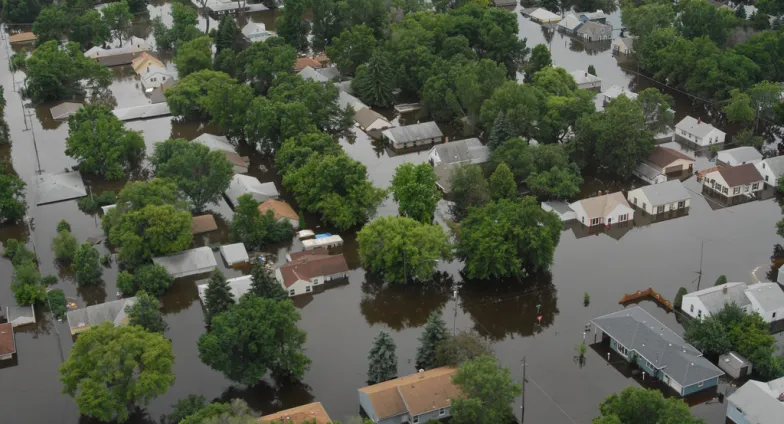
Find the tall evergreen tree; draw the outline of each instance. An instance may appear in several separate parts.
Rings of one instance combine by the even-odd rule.
[[[270,270],[263,264],[256,262],[252,268],[250,294],[259,297],[279,301],[287,298],[287,293],[273,276]]]
[[[10,132],[9,127],[5,118],[5,113],[6,101],[4,95],[3,87],[0,87],[0,145],[6,144],[10,143]]]
[[[595,68],[592,64],[588,66],[587,71],[590,74],[594,76],[597,76],[597,73]]]
[[[394,80],[389,63],[384,55],[378,50],[376,50],[366,65],[362,65],[357,69],[355,78],[352,82],[352,87],[357,93],[360,99],[364,102],[372,106],[385,107],[389,106],[394,100],[393,86],[391,82]]]
[[[238,46],[238,42],[241,31],[232,15],[226,14],[220,20],[215,39],[216,53],[220,53],[223,49],[233,49]]]
[[[417,350],[416,357],[416,367],[419,369],[431,369],[438,366],[438,362],[436,358],[436,352],[439,345],[449,336],[446,325],[441,316],[439,311],[434,311],[428,318],[426,326],[419,340],[420,344]]]
[[[392,338],[388,333],[381,331],[378,336],[374,339],[374,343],[368,357],[369,362],[368,377],[368,384],[375,384],[395,378],[397,375],[397,367],[396,346]]]
[[[205,299],[206,319],[209,326],[213,317],[227,310],[230,306],[234,304],[235,300],[228,284],[221,270],[215,269],[211,275],[205,294]]]
[[[514,137],[513,129],[504,112],[499,112],[494,121],[491,130],[488,142],[488,147],[492,150],[500,146],[508,140]]]

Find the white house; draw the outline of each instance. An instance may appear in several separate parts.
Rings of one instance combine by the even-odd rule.
[[[784,292],[777,283],[765,282],[749,285],[745,292],[749,300],[751,307],[751,311],[758,313],[762,317],[765,322],[770,323],[780,320],[784,318]]]
[[[734,166],[742,165],[748,163],[754,164],[759,162],[763,159],[761,153],[753,147],[746,146],[720,151],[717,156],[717,163],[721,165]]]
[[[356,111],[354,115],[354,119],[361,129],[366,132],[382,130],[393,126],[386,118],[369,108],[365,107]]]
[[[778,182],[784,175],[784,156],[773,157],[765,159],[755,164],[758,171],[762,176],[766,184],[773,186],[778,186]]]
[[[395,149],[399,149],[443,142],[444,140],[443,134],[438,126],[434,121],[431,121],[399,127],[390,128],[382,131],[382,135],[390,144]]]
[[[549,10],[542,8],[536,8],[532,9],[526,9],[522,11],[524,15],[528,16],[531,20],[537,22],[541,24],[546,23],[553,23],[557,22],[561,20],[561,16],[551,12]]]
[[[648,185],[629,191],[627,197],[630,202],[635,206],[640,208],[647,213],[652,215],[667,212],[684,209],[690,207],[690,195],[688,191],[679,180],[672,180],[658,184]]]
[[[602,84],[602,80],[596,76],[589,73],[585,70],[575,70],[570,73],[576,82],[579,89],[592,90],[596,90],[600,91]]]
[[[695,159],[687,155],[674,149],[657,146],[651,154],[633,170],[633,174],[650,184],[656,184],[667,181],[667,174],[678,173],[692,170]]]
[[[690,116],[685,116],[676,126],[676,135],[690,142],[702,147],[725,142],[726,134],[712,125]]]
[[[428,152],[428,159],[433,166],[443,163],[448,164],[479,164],[487,162],[489,158],[489,148],[483,145],[479,139],[475,138],[459,140],[435,146]]]
[[[634,209],[631,208],[621,192],[607,194],[580,200],[569,205],[571,209],[575,211],[575,216],[577,220],[584,225],[591,227],[603,224],[609,227],[613,224],[625,222],[633,219],[634,213]]]
[[[633,46],[635,39],[632,37],[626,37],[624,38],[620,38],[613,40],[612,45],[612,50],[614,54],[629,55],[634,52]]]
[[[638,94],[618,85],[614,85],[609,88],[601,94],[604,97],[603,104],[605,107],[611,101],[620,96],[620,95],[624,95],[628,98],[632,100],[636,99],[638,96]]]
[[[558,23],[557,27],[559,31],[572,35],[574,35],[577,30],[583,23],[575,14],[569,13],[566,17],[559,22]]]
[[[749,380],[734,392],[727,397],[727,419],[736,424],[780,424],[784,415],[784,377],[767,382],[762,382],[754,380]]]
[[[705,175],[703,182],[703,186],[708,187],[715,192],[729,198],[742,195],[751,196],[763,189],[764,183],[763,179],[753,163],[732,167],[722,167]]]
[[[734,302],[746,312],[750,311],[750,301],[745,292],[748,287],[744,282],[731,282],[707,288],[687,294],[682,297],[682,311],[694,318],[700,318],[708,317],[718,312],[724,308],[725,304]]]
[[[312,292],[314,286],[320,285],[328,281],[346,277],[349,270],[348,266],[342,254],[334,255],[325,254],[321,251],[306,251],[290,254],[291,262],[278,268],[275,273],[277,280],[290,296],[295,296]]]
[[[145,91],[146,92],[155,88],[159,87],[164,84],[167,80],[176,79],[176,77],[164,67],[160,67],[156,65],[151,65],[139,73],[142,85]]]

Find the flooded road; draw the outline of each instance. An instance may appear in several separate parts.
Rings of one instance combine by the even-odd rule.
[[[448,325],[458,330],[473,330],[489,338],[499,359],[519,380],[524,356],[528,363],[524,421],[531,423],[589,423],[598,413],[598,403],[606,396],[637,382],[616,365],[608,363],[600,348],[588,350],[585,364],[577,363],[575,347],[582,341],[585,324],[592,318],[620,309],[619,297],[650,286],[672,300],[680,286],[696,290],[701,246],[705,244],[701,287],[708,287],[723,273],[732,281],[752,281],[753,269],[769,270],[774,243],[782,243],[774,228],[782,212],[774,197],[722,209],[702,197],[699,183],[693,177],[685,181],[693,196],[688,215],[653,224],[636,218],[635,225],[611,234],[591,234],[565,229],[551,271],[522,281],[463,281],[458,263],[440,264],[440,282],[429,287],[389,287],[367,276],[359,265],[354,233],[342,234],[346,242],[344,249],[351,271],[347,282],[295,300],[302,317],[300,327],[308,333],[307,353],[314,360],[301,385],[280,385],[269,379],[251,388],[233,384],[199,361],[196,340],[205,330],[203,312],[196,291],[200,278],[179,279],[162,299],[176,358],[174,368],[177,378],[174,386],[131,420],[135,423],[153,423],[177,401],[191,393],[222,401],[243,397],[259,415],[317,400],[322,402],[333,419],[343,421],[359,412],[356,389],[365,385],[368,353],[374,336],[381,330],[390,331],[396,342],[400,376],[414,372],[413,360],[422,326],[431,312],[440,311]],[[0,148],[0,154],[28,184],[30,226],[0,226],[0,243],[12,237],[23,240],[38,253],[42,273],[59,275],[58,287],[84,307],[116,298],[116,263],[104,270],[104,285],[87,291],[77,290],[69,271],[57,265],[49,248],[58,220],[68,219],[79,241],[102,236],[100,217],[81,213],[73,201],[35,207],[34,181],[39,160],[42,171],[56,173],[77,164],[64,154],[67,124],[50,121],[47,105],[25,109],[13,87],[24,75],[6,73],[8,57],[5,34],[0,51],[0,81],[5,89],[13,146]],[[73,400],[60,393],[57,368],[73,344],[66,323],[53,322],[39,310],[37,325],[17,328],[17,357],[12,363],[0,365],[0,406],[4,422],[82,423]],[[529,48],[541,42],[550,44],[554,63],[570,71],[594,65],[606,88],[615,83],[636,90],[648,86],[619,67],[608,46],[586,51],[581,44],[557,33],[548,41],[540,26],[518,15],[521,37],[527,38]],[[367,166],[373,184],[388,187],[396,166],[404,162],[425,163],[426,152],[392,155],[361,132],[353,143],[341,142],[347,153]],[[167,118],[127,123],[129,128],[143,131],[149,154],[155,143],[171,137],[192,138],[211,129],[192,123],[176,123]],[[119,108],[146,103],[146,99],[127,68],[114,71],[117,78],[111,87]],[[224,200],[212,209],[222,231],[194,239],[199,246],[225,241],[231,210]],[[240,153],[251,157],[251,175],[281,185],[269,161],[246,148]],[[693,406],[693,411],[710,423],[723,423],[726,405],[713,399]],[[0,257],[0,305],[14,304],[10,286],[12,266]],[[640,304],[674,331],[682,331],[673,314],[667,314],[648,301]],[[302,250],[297,240],[267,249],[280,263],[286,252]],[[119,189],[122,184],[84,179],[94,193]],[[676,121],[695,108],[690,100],[676,95]],[[274,12],[262,12],[248,17],[273,29]],[[169,5],[158,1],[150,6],[152,17],[161,14],[168,18]],[[379,215],[397,214],[397,206],[389,199],[379,209]],[[707,157],[699,157],[695,169],[711,166]],[[307,223],[321,231],[317,218],[307,216]],[[583,293],[590,293],[591,304],[583,306]],[[459,284],[458,297],[453,299],[451,285]],[[228,277],[240,275],[240,271],[223,269]],[[608,184],[600,181],[592,189],[608,189]],[[615,13],[610,20],[618,27],[620,14]],[[33,147],[33,135],[39,148],[38,160]],[[109,252],[103,244],[97,245],[102,254]],[[141,23],[137,32],[148,37]],[[584,335],[590,343],[594,333]],[[282,189],[282,197],[293,201]],[[26,124],[23,109],[30,115]]]

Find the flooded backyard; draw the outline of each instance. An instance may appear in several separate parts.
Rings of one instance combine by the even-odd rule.
[[[602,346],[592,346],[584,363],[578,363],[576,347],[584,338],[592,343],[595,334],[583,332],[591,319],[621,309],[618,301],[624,294],[651,287],[671,300],[680,286],[696,291],[703,247],[701,288],[709,286],[723,273],[731,281],[755,282],[766,278],[774,245],[781,242],[774,227],[782,214],[776,196],[725,208],[703,197],[700,183],[692,176],[684,182],[693,197],[687,215],[653,223],[638,215],[634,225],[604,235],[564,229],[551,271],[520,281],[465,281],[460,274],[461,263],[441,263],[438,281],[429,287],[390,287],[366,275],[359,263],[354,233],[341,234],[346,241],[343,252],[351,269],[348,281],[295,299],[302,317],[299,326],[308,333],[307,352],[313,362],[302,383],[279,385],[270,378],[251,388],[235,384],[200,362],[195,343],[206,330],[196,287],[205,277],[178,279],[162,300],[175,355],[176,384],[131,420],[135,423],[152,423],[171,410],[172,403],[192,393],[211,400],[244,399],[259,415],[320,400],[333,420],[344,421],[360,413],[356,390],[366,384],[367,354],[374,336],[381,330],[390,331],[397,346],[399,376],[412,373],[419,336],[430,312],[439,311],[450,328],[475,331],[489,338],[499,359],[520,381],[523,357],[527,364],[524,421],[531,423],[589,423],[598,413],[598,403],[611,393],[639,382],[614,361],[608,362]],[[35,179],[39,165],[42,172],[59,173],[77,164],[64,154],[68,123],[52,121],[48,110],[55,104],[27,108],[15,90],[25,76],[7,71],[9,48],[4,30],[0,63],[0,78],[8,105],[5,111],[14,144],[0,148],[0,156],[28,185],[29,225],[0,227],[0,243],[12,238],[24,240],[39,256],[42,275],[58,274],[60,288],[81,307],[116,299],[117,263],[104,270],[102,287],[78,290],[70,273],[55,263],[50,247],[58,220],[67,219],[79,241],[102,236],[100,216],[81,213],[75,200],[35,207]],[[16,328],[17,358],[0,366],[0,409],[3,422],[85,423],[72,399],[60,393],[57,369],[73,345],[67,323],[53,321],[39,309],[36,325]],[[600,48],[586,46],[560,33],[549,33],[517,13],[521,37],[527,38],[529,48],[541,42],[550,45],[554,64],[570,71],[593,65],[605,88],[616,84],[637,91],[652,85],[650,81],[620,67],[607,42]],[[404,162],[422,163],[427,160],[427,151],[394,155],[357,130],[357,140],[341,142],[348,155],[366,165],[373,184],[388,188],[396,166]],[[128,128],[143,131],[149,155],[155,143],[171,138],[193,138],[211,129],[195,123],[177,123],[167,117],[126,123]],[[116,69],[111,90],[119,108],[148,103],[129,67]],[[692,400],[694,413],[710,423],[723,423],[726,406],[715,396],[728,388],[724,382],[716,391]],[[210,210],[217,219],[220,231],[194,237],[197,246],[226,242],[232,211],[224,199]],[[291,202],[269,160],[244,145],[239,154],[251,157],[251,175],[277,184],[283,199]],[[0,257],[0,305],[15,304],[9,287],[13,269],[9,261]],[[702,105],[676,94],[676,122],[688,114],[709,120]],[[683,331],[675,316],[647,301],[640,305],[676,332]],[[120,189],[124,182],[106,182],[84,177],[93,194]],[[281,263],[287,252],[303,250],[296,240],[267,249]],[[275,11],[249,14],[248,19],[274,28]],[[170,4],[154,1],[149,18],[161,15],[168,24]],[[397,214],[397,206],[390,198],[378,209],[378,215]],[[240,275],[242,270],[226,269],[217,251],[217,261],[228,278]],[[605,190],[614,186],[597,179],[586,191]],[[152,37],[143,17],[135,35]],[[694,164],[697,170],[713,166],[704,154]],[[309,227],[323,233],[316,217],[305,216]],[[609,19],[617,29],[621,25],[618,11]],[[590,305],[582,304],[585,292],[590,293]],[[142,168],[137,175],[142,179],[150,173]],[[102,254],[109,252],[103,244],[97,245]],[[520,415],[521,398],[514,409]],[[451,291],[459,286],[456,299]]]

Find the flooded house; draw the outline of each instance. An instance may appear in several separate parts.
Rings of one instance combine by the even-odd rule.
[[[603,100],[603,105],[606,106],[613,100],[621,95],[625,95],[629,99],[633,100],[637,98],[638,94],[618,85],[614,85],[609,87],[606,91],[602,92]]]
[[[0,325],[0,360],[10,360],[16,352],[15,337],[12,323],[4,323]]]
[[[575,70],[570,73],[577,85],[578,89],[601,91],[602,80],[596,76],[591,74],[586,70]]]
[[[53,119],[56,120],[67,121],[69,117],[74,115],[83,108],[83,104],[79,103],[69,102],[63,102],[54,107],[50,108],[50,113]]]
[[[592,227],[602,225],[610,227],[614,224],[626,222],[632,220],[634,215],[634,209],[630,207],[622,192],[618,192],[602,195],[600,191],[598,196],[580,200],[570,204],[569,206],[575,213],[575,219],[585,226]]]
[[[134,59],[141,55],[142,52],[147,52],[151,49],[149,43],[144,39],[133,36],[116,46],[114,43],[110,43],[108,47],[95,46],[85,52],[84,56],[95,60],[105,66],[109,67],[131,65]]]
[[[716,386],[720,377],[725,373],[705,358],[702,353],[639,306],[635,306],[590,320],[594,327],[602,332],[602,343],[609,345],[610,349],[619,355],[626,361],[639,367],[645,374],[661,381],[682,397]]]
[[[212,214],[206,214],[204,215],[196,216],[192,217],[191,224],[191,233],[195,235],[213,231],[217,230],[218,228],[217,224]]]
[[[17,327],[36,323],[35,309],[33,305],[27,305],[23,306],[7,306],[5,309],[7,322],[12,324],[13,327]]]
[[[755,164],[755,166],[764,179],[765,184],[776,187],[778,186],[778,182],[784,175],[784,156],[776,156],[778,157],[767,158]]]
[[[727,397],[727,409],[726,416],[729,422],[736,424],[780,424],[784,415],[784,377],[767,382],[762,382],[755,380],[749,380],[734,392]]]
[[[549,11],[549,10],[542,8],[532,8],[528,9],[523,9],[521,13],[525,16],[531,19],[531,20],[540,24],[553,23],[559,22],[562,19],[561,16]]]
[[[700,119],[696,119],[690,116],[687,116],[675,125],[676,135],[682,139],[701,147],[711,146],[709,145],[724,143],[726,135],[724,132],[705,122]]]
[[[618,55],[630,55],[634,53],[633,47],[635,39],[634,37],[626,37],[613,40],[612,45],[612,50],[613,54]]]
[[[754,164],[760,162],[763,158],[760,152],[753,147],[747,146],[744,146],[721,151],[717,155],[717,164],[733,167],[749,163]]]
[[[674,149],[661,146],[657,146],[650,155],[633,170],[633,174],[644,181],[650,184],[656,184],[664,182],[668,180],[668,174],[678,174],[692,171],[695,159],[686,154]]]
[[[330,424],[332,422],[323,406],[320,402],[313,402],[308,404],[288,409],[260,417],[257,421],[261,424],[283,423],[286,424]]]
[[[235,207],[238,206],[240,197],[245,194],[250,194],[256,201],[261,202],[271,199],[278,199],[279,195],[277,188],[273,182],[268,182],[262,183],[255,177],[238,174],[235,174],[230,183],[228,188],[225,193],[231,205]]]
[[[612,33],[613,29],[611,25],[604,24],[592,21],[586,21],[575,32],[576,36],[588,42],[602,42],[612,40]]]
[[[602,9],[599,9],[593,12],[583,12],[579,14],[579,20],[582,22],[586,22],[590,21],[603,24],[606,24],[607,22],[608,15],[604,13]]]
[[[287,258],[290,262],[278,268],[275,272],[276,279],[281,285],[290,297],[308,293],[312,293],[314,287],[329,281],[347,277],[349,269],[343,254],[329,255],[324,248],[316,250],[308,250],[289,254]]]
[[[259,204],[258,209],[260,213],[264,215],[269,211],[272,211],[276,221],[281,221],[285,220],[289,222],[295,230],[299,230],[299,216],[289,204],[279,200],[269,199]]]
[[[209,273],[218,266],[212,251],[209,247],[200,247],[181,252],[173,255],[153,258],[154,263],[165,268],[169,274],[175,279],[189,276]]]
[[[310,66],[306,66],[297,73],[303,80],[318,82],[323,84],[338,79],[340,76],[338,69],[335,67],[322,67],[314,68]]]
[[[129,324],[129,318],[126,312],[126,308],[133,306],[137,301],[136,297],[127,298],[93,305],[67,312],[66,316],[71,335],[73,336],[107,322],[111,322],[116,326],[123,326]]]
[[[223,136],[219,136],[207,133],[203,133],[190,141],[204,145],[212,150],[215,150],[223,152],[227,160],[231,163],[235,174],[244,174],[248,172],[249,164],[249,158],[240,156],[236,151],[236,148],[229,141],[227,137]]]
[[[679,180],[671,180],[658,184],[648,185],[629,191],[627,197],[630,202],[636,207],[651,215],[655,215],[673,211],[681,210],[689,207],[691,199],[689,192]]]
[[[745,293],[747,286],[744,282],[729,282],[721,285],[710,287],[694,292],[686,294],[682,298],[682,303],[681,307],[682,311],[693,318],[699,319],[711,316],[722,310],[727,303],[734,303],[746,311],[750,309],[750,301]]]
[[[558,31],[570,35],[575,35],[578,28],[582,26],[583,22],[575,15],[569,12],[562,20],[558,22],[557,27]]]
[[[424,424],[433,420],[438,420],[451,417],[452,400],[461,396],[460,390],[452,381],[452,377],[457,374],[457,369],[453,367],[440,367],[368,386],[359,389],[359,401],[362,411],[375,423],[381,424],[414,423]]]
[[[449,142],[435,146],[428,152],[428,158],[431,165],[436,166],[443,163],[448,165],[461,164],[480,164],[485,163],[489,160],[490,152],[488,147],[483,145],[479,139],[475,138],[466,139]]]
[[[764,187],[764,183],[763,178],[757,170],[754,164],[749,164],[751,163],[733,167],[721,167],[706,174],[703,180],[703,187],[706,188],[727,198],[732,198],[738,196],[754,197],[757,192],[761,191]]]
[[[401,149],[444,142],[443,134],[438,126],[434,121],[431,121],[399,127],[392,128],[382,131],[383,138],[388,141],[392,148],[397,149]]]
[[[389,128],[393,126],[385,117],[367,107],[365,107],[356,111],[354,115],[354,120],[359,127],[361,129],[366,132],[377,131]]]
[[[239,299],[244,295],[250,291],[252,280],[252,275],[244,275],[239,277],[229,279],[225,280],[236,303]],[[198,295],[202,303],[206,307],[206,291],[209,284],[205,283],[197,286]]]

